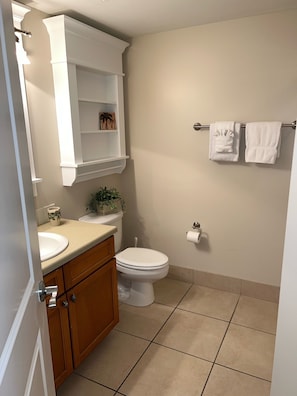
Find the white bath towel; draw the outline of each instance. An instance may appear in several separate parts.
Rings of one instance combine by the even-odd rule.
[[[215,161],[229,161],[234,162],[238,161],[239,155],[240,131],[240,123],[233,121],[223,121],[221,122],[216,122],[210,125],[209,136],[209,159]]]
[[[246,124],[245,139],[246,142],[245,159],[246,162],[254,162],[259,163],[274,164],[276,160],[280,153],[281,131],[281,122],[254,122]]]

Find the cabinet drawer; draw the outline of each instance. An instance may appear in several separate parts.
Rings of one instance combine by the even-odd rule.
[[[64,274],[64,278],[66,290],[72,287],[88,276],[107,262],[113,257],[115,253],[114,248],[114,238],[112,235],[111,237],[90,249],[84,253],[65,264],[63,268]]]
[[[64,293],[65,289],[64,284],[63,272],[62,268],[59,268],[44,276],[44,282],[46,286],[52,286],[57,285],[58,287],[58,296]]]

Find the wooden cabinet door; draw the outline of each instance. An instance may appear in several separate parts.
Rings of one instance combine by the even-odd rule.
[[[48,318],[49,330],[53,367],[56,390],[73,371],[72,355],[70,334],[69,325],[68,306],[67,308],[68,303],[66,299],[66,293],[57,299],[57,306],[54,308],[47,308]]]
[[[69,302],[69,309],[74,366],[76,368],[81,362],[94,348],[112,329],[119,320],[117,289],[117,276],[115,259],[113,259],[100,268],[87,278],[71,289],[67,293],[67,298]]]
[[[47,308],[47,312],[49,328],[50,341],[55,384],[56,388],[62,384],[66,378],[70,375],[73,370],[72,355],[70,334],[69,325],[68,304],[65,292],[63,274],[62,268],[58,268],[45,276],[44,281],[46,286],[58,285],[58,296],[60,296],[57,300],[57,304],[55,308]],[[48,304],[49,297],[48,296],[47,302]]]

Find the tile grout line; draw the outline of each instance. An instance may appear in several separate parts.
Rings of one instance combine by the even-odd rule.
[[[84,379],[97,385],[101,386],[114,392],[118,392],[116,390],[108,386],[94,380],[83,375],[79,373],[74,371],[73,374],[74,375],[75,375]]]
[[[246,325],[240,324],[241,323],[232,322],[233,325],[241,327],[255,331],[269,335],[274,336],[275,338],[276,334],[277,333],[274,333],[260,329]]]
[[[151,342],[149,342],[149,343],[135,363],[129,371],[125,378],[123,380],[117,388],[116,391],[116,393],[120,391],[119,390],[124,383],[132,372],[136,366],[142,358],[144,355],[146,351],[147,351],[151,344]]]
[[[204,386],[201,396],[203,396],[204,391],[213,369],[214,365],[217,364],[218,366],[226,368],[233,371],[238,372],[242,374],[247,375],[254,378],[271,383],[271,381],[267,380],[267,379],[256,376],[243,371],[237,370],[231,367],[225,366],[221,364],[216,362],[219,353],[226,336],[231,324],[236,325],[234,326],[242,327],[256,331],[258,331],[262,333],[270,335],[275,336],[275,334],[265,331],[257,329],[255,329],[251,327],[240,324],[239,324],[232,322],[235,312],[238,306],[241,295],[239,295],[239,297],[232,314],[229,321],[228,325],[223,338],[219,347],[211,369],[207,379]]]
[[[214,375],[214,366],[220,367],[241,374],[269,383],[271,383],[270,380],[236,369],[220,363],[216,362],[232,323],[235,326],[250,329],[265,334],[275,336],[275,333],[270,332],[252,327],[248,325],[232,322],[240,302],[241,294],[236,293],[237,295],[237,301],[235,300],[235,304],[229,319],[222,319],[192,311],[187,310],[179,307],[182,302],[194,286],[200,286],[195,284],[189,284],[188,290],[180,290],[183,292],[174,295],[179,298],[179,302],[170,305],[162,302],[154,301],[154,304],[161,305],[172,309],[162,324],[161,320],[160,328],[156,330],[155,334],[151,339],[132,334],[127,331],[113,329],[117,332],[123,333],[143,340],[147,342],[147,345],[119,386],[115,386],[115,389],[87,377],[79,373],[75,372],[73,374],[95,384],[113,392],[113,396],[119,395],[126,396],[126,394],[120,391],[120,389],[124,384],[152,345],[153,344],[196,358],[203,360],[210,363],[210,370],[205,381],[200,394],[198,395],[203,396],[210,380]],[[156,342],[156,338],[164,328],[164,327],[172,317],[176,311],[187,312],[192,314],[199,315],[212,319],[219,320],[226,323],[226,328],[223,335],[214,358],[210,360],[205,359],[198,356],[187,353],[174,348],[163,345],[160,343]],[[169,302],[172,301],[169,297]]]
[[[183,312],[190,313],[195,315],[199,315],[207,318],[219,321],[226,323],[229,323],[229,320],[220,318],[214,316],[208,315],[204,313],[197,312],[182,308],[178,307],[176,308]]]
[[[224,370],[236,373],[256,379],[271,384],[271,380],[234,368],[223,363],[216,362],[221,351],[223,345],[227,338],[227,334],[232,330],[231,325],[256,331],[265,334],[275,337],[275,333],[253,327],[248,324],[244,324],[233,322],[234,317],[238,317],[235,314],[239,307],[242,295],[237,293],[231,293],[237,295],[237,300],[234,301],[234,307],[229,319],[222,319],[182,308],[180,306],[193,287],[202,285],[191,283],[189,281],[187,290],[183,289],[179,290],[171,290],[173,294],[168,296],[169,304],[156,301],[154,301],[154,304],[170,308],[167,313],[169,317],[160,319],[159,326],[151,336],[146,338],[131,333],[127,331],[114,329],[114,331],[129,335],[145,341],[147,344],[128,373],[118,386],[111,387],[88,377],[83,374],[73,371],[74,375],[83,379],[87,382],[92,383],[99,388],[101,387],[111,392],[110,395],[129,396],[124,391],[120,391],[120,389],[132,374],[135,368],[135,371],[140,363],[141,359],[145,359],[147,353],[152,344],[181,353],[182,354],[203,360],[209,363],[209,372],[201,387],[200,396],[202,396],[209,390],[209,386],[216,377],[214,367],[219,370]],[[185,312],[224,322],[226,327],[214,357],[210,360],[179,350],[174,347],[170,347],[157,342],[156,339],[160,333],[168,323],[169,320],[174,320],[173,315],[177,312],[175,311]],[[165,295],[164,293],[164,301],[166,301]],[[252,322],[250,323],[254,324],[257,322]]]
[[[245,372],[228,366],[222,365],[224,364],[216,363],[216,365],[227,369],[244,375],[260,380],[270,383],[271,383],[271,381],[261,377]]]
[[[226,337],[228,331],[230,327],[231,322],[236,310],[239,303],[240,297],[240,293],[238,296],[238,299],[233,311],[229,320],[228,325],[225,332],[216,354],[209,373],[207,378],[205,382],[200,396],[203,396],[205,390],[210,377],[217,359],[219,353],[223,343]]]
[[[158,304],[173,308],[173,310],[152,339],[149,342],[149,344],[143,353],[139,358],[127,375],[119,387],[116,392],[119,392],[120,388],[127,379],[136,366],[144,355],[148,349],[152,344],[167,348],[208,362],[213,364],[206,380],[200,396],[202,396],[205,390],[207,384],[211,375],[214,365],[216,364],[227,369],[237,372],[268,382],[271,381],[231,368],[215,362],[219,353],[226,336],[231,324],[256,330],[248,326],[245,326],[240,324],[232,323],[232,320],[239,303],[241,295],[238,293],[238,298],[230,318],[228,321],[226,320],[203,314],[179,308],[179,306],[182,301],[194,285],[193,283],[189,288],[184,294],[176,305],[175,307],[163,303],[157,302],[155,303]],[[177,350],[177,349],[165,346],[154,341],[161,331],[177,309],[185,312],[189,312],[196,315],[201,315],[207,317],[211,319],[219,320],[228,324],[221,342],[213,362],[191,354]],[[274,335],[271,333],[269,333],[262,330],[257,330],[267,334]],[[139,338],[146,340],[145,338],[138,337]]]
[[[179,305],[181,302],[185,297],[188,293],[190,289],[191,289],[193,285],[192,284],[189,288],[174,307],[171,306],[173,309],[171,313],[157,332],[153,338],[152,337],[151,343],[153,343],[153,342],[160,332],[164,327],[165,325],[172,316],[176,310],[177,310]]]
[[[161,346],[167,348],[165,345],[159,344],[154,341],[158,335],[172,316],[177,309],[187,312],[192,312],[190,313],[198,314],[197,313],[180,309],[178,307],[182,301],[191,289],[194,284],[192,284],[176,305],[168,317],[164,322],[153,338],[150,340],[148,345],[141,355],[135,363],[127,375],[119,386],[116,392],[118,392],[121,387],[127,379],[134,369],[139,362],[152,344]],[[236,309],[239,303],[240,295],[238,295],[238,299],[228,323],[226,330],[219,347],[210,371],[202,390],[201,396],[202,396],[210,376],[221,347],[226,335],[229,328]],[[212,363],[206,359],[203,359],[193,355],[189,354],[187,355]],[[203,316],[227,322],[226,320],[218,319],[207,315],[203,315]],[[173,348],[168,348],[174,350],[181,353],[186,353],[177,350]],[[169,306],[165,304],[161,304],[161,305]],[[141,336],[137,338],[142,338]],[[125,333],[128,334],[130,333]]]
[[[164,306],[170,308],[172,308],[172,312],[170,313],[168,317],[161,326],[160,328],[155,335],[151,340],[149,340],[143,337],[133,334],[132,334],[127,331],[126,331],[115,329],[114,330],[128,335],[136,337],[149,342],[152,343],[159,333],[176,310],[177,308],[178,310],[178,306],[191,288],[192,286],[192,284],[189,288],[180,299],[175,306],[169,305],[163,303],[157,302],[154,301],[152,304],[155,304]],[[157,345],[162,345],[160,344],[159,344]]]
[[[213,363],[212,361],[202,357],[198,356],[195,355],[187,352],[184,352],[180,350],[176,349],[172,347],[167,346],[154,341],[151,342],[155,345],[157,345],[167,349],[177,352],[181,354],[189,356],[199,360],[201,360],[212,364]]]
[[[154,343],[156,345],[153,341],[155,341],[154,340],[165,325],[167,322],[171,317],[184,297],[185,297],[189,290],[191,289],[192,285],[189,288],[180,300],[175,307],[170,306],[173,308],[173,309],[169,316],[168,317],[164,322],[153,338],[149,342],[148,346],[145,349],[141,355],[137,360],[124,379],[118,387],[116,391],[117,393],[121,387],[127,379],[134,369],[139,362],[147,351],[150,346]],[[126,333],[124,334],[128,334],[130,333]],[[162,304],[165,305],[167,304]],[[140,338],[142,337],[137,337]]]

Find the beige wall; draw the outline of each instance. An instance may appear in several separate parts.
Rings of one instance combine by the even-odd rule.
[[[286,12],[213,24],[140,37],[134,40],[128,51],[126,66],[126,86],[127,120],[129,135],[131,161],[123,177],[128,204],[125,227],[126,243],[132,243],[134,235],[138,235],[143,245],[162,250],[169,256],[171,265],[179,266],[279,286],[282,257],[288,191],[294,134],[292,128],[283,129],[281,155],[276,165],[257,165],[244,163],[244,139],[242,139],[240,162],[233,164],[208,161],[208,130],[196,132],[191,128],[196,121],[206,124],[221,120],[257,121],[278,120],[289,122],[296,119],[297,101],[296,87],[297,69],[297,11]],[[186,241],[185,232],[190,229],[193,221],[200,221],[206,236],[198,247]]]
[[[274,14],[185,29],[137,38],[127,52],[125,69],[126,75],[126,112],[127,148],[131,158],[123,174],[81,183],[71,187],[62,187],[61,180],[57,128],[55,116],[54,93],[50,59],[49,38],[41,19],[47,16],[34,10],[26,15],[23,27],[33,32],[33,37],[24,41],[32,64],[25,67],[37,175],[45,180],[38,187],[37,208],[53,202],[61,206],[64,217],[77,218],[85,213],[85,207],[89,194],[101,185],[117,185],[124,193],[128,205],[124,221],[125,245],[133,243],[134,236],[139,236],[140,245],[162,250],[169,256],[170,264],[279,286],[292,150],[294,135],[291,129],[283,129],[281,157],[275,166],[246,165],[243,160],[243,143],[241,149],[241,161],[235,164],[219,164],[208,160],[208,131],[194,132],[192,126],[194,122],[208,123],[218,120],[240,120],[244,121],[279,120],[290,122],[296,118],[297,37],[296,12]],[[198,247],[186,241],[185,234],[195,220],[201,222],[206,237]]]

